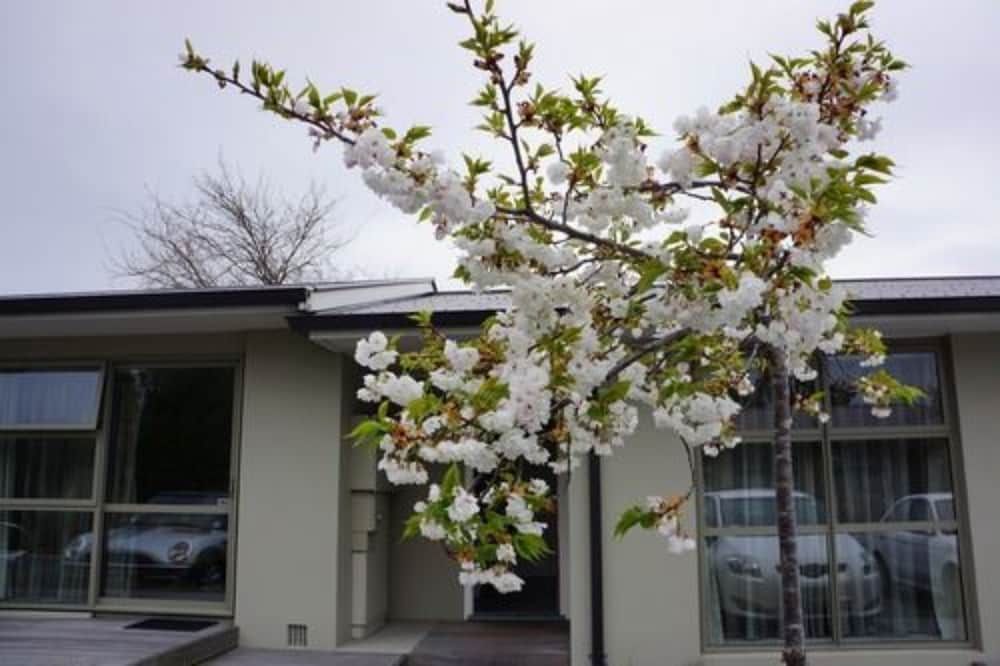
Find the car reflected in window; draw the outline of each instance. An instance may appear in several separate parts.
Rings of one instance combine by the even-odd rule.
[[[951,493],[925,493],[901,497],[880,520],[887,528],[871,537],[873,551],[883,579],[883,593],[891,610],[894,631],[910,634],[937,636],[954,639],[964,637],[959,549],[955,520],[954,501]],[[915,523],[908,529],[905,523]]]
[[[710,583],[716,590],[715,603],[724,638],[729,640],[777,639],[781,605],[778,540],[775,534],[758,535],[724,534],[708,537],[708,552]],[[831,579],[838,583],[841,607],[852,609],[860,622],[872,622],[881,611],[881,590],[880,575],[870,552],[852,535],[841,534],[834,536],[838,557],[836,571],[832,573],[828,550],[828,534],[800,534],[796,538],[806,634],[812,638],[830,636],[832,617]],[[705,493],[707,527],[723,528],[774,526],[777,522],[774,489],[759,488]],[[796,491],[794,501],[801,524],[815,524],[820,511],[815,496]]]

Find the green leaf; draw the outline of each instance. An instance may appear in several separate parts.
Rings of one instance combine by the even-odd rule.
[[[355,440],[355,446],[377,444],[381,439],[383,435],[387,433],[387,428],[377,420],[369,419],[362,422],[349,433],[348,438]]]
[[[667,268],[663,263],[654,259],[646,262],[639,267],[640,278],[635,288],[637,295],[647,291],[655,284],[656,280],[666,272]]]
[[[614,536],[618,539],[622,538],[633,528],[639,526],[647,512],[638,506],[634,506],[625,510],[620,517],[614,529]]]
[[[419,125],[415,125],[407,131],[403,138],[403,142],[407,144],[411,144],[416,142],[431,135],[431,129],[429,126]]]
[[[849,14],[856,17],[870,9],[875,5],[875,2],[871,0],[858,0],[852,4],[849,9]]]
[[[540,560],[551,552],[551,550],[542,536],[533,534],[526,534],[518,533],[513,536],[512,540],[515,550],[520,557],[528,561],[533,562]]]
[[[610,403],[622,400],[626,397],[631,386],[631,382],[627,380],[620,380],[601,392],[600,399],[605,402]]]
[[[457,463],[452,463],[449,467],[444,476],[441,483],[442,497],[450,497],[455,490],[461,483],[461,471]]]

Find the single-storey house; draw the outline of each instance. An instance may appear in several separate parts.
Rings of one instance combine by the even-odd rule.
[[[362,376],[352,357],[355,342],[375,329],[412,335],[411,313],[427,310],[455,338],[470,334],[485,317],[508,306],[505,293],[440,292],[431,280],[390,280],[291,286],[0,296],[0,615],[47,612],[172,614],[232,618],[245,645],[329,650],[403,620],[454,621],[494,618],[527,622],[568,621],[573,666],[603,655],[614,666],[774,665],[779,603],[766,391],[759,392],[741,417],[745,443],[715,459],[699,460],[697,502],[687,521],[699,544],[696,554],[670,555],[657,534],[636,532],[616,541],[610,529],[621,510],[647,496],[686,488],[689,470],[682,446],[646,421],[627,447],[558,479],[558,511],[550,527],[551,559],[523,570],[526,591],[504,596],[458,585],[455,566],[435,543],[400,539],[402,522],[425,489],[389,487],[376,472],[375,453],[352,445],[346,436],[366,407],[354,398]],[[857,322],[879,326],[891,342],[889,370],[926,391],[926,399],[877,422],[849,389],[857,359],[830,358],[820,376],[832,418],[826,424],[802,418],[795,426],[800,565],[807,630],[815,665],[963,666],[1000,655],[1000,590],[991,583],[1000,550],[1000,277],[849,280]]]

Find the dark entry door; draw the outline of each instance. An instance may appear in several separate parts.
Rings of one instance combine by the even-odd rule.
[[[556,617],[560,616],[559,601],[558,510],[546,516],[545,520],[548,524],[544,536],[551,552],[548,556],[537,562],[519,562],[513,571],[526,582],[520,592],[501,594],[491,586],[481,585],[474,588],[474,614],[476,618],[513,619],[517,618],[534,619],[541,617]],[[532,469],[531,475],[546,481],[555,494],[557,486],[556,475],[547,467],[540,466]]]

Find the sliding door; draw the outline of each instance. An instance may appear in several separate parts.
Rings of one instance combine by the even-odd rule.
[[[151,599],[179,606],[226,603],[231,559],[231,526],[235,367],[222,365],[197,367],[165,366],[119,366],[113,373],[113,397],[106,453],[99,573],[99,595],[103,605],[149,605]]]

